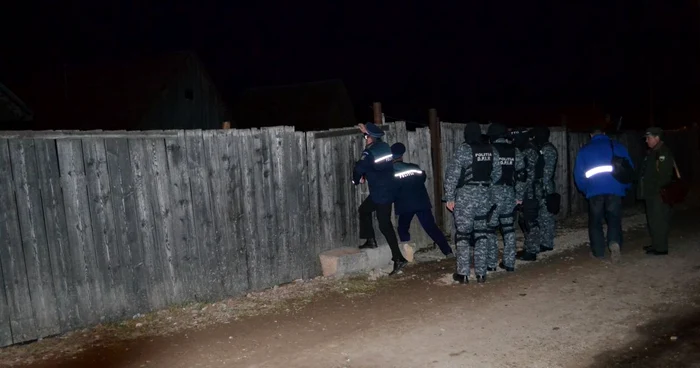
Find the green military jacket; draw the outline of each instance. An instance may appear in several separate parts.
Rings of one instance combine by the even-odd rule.
[[[661,188],[670,183],[675,174],[674,169],[674,158],[672,152],[664,142],[660,142],[658,146],[651,150],[644,159],[641,169],[639,172],[641,176],[637,190],[638,198],[644,199],[658,196]]]

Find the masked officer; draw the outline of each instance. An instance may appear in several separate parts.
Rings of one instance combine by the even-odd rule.
[[[417,216],[422,227],[431,238],[438,246],[444,255],[448,258],[454,257],[452,250],[448,243],[446,238],[437,225],[431,210],[432,206],[425,186],[426,174],[417,164],[404,162],[402,158],[406,150],[405,145],[401,143],[396,143],[391,146],[394,162],[394,176],[396,183],[394,210],[398,217],[398,233],[401,243],[410,241],[409,227],[414,216]]]
[[[668,238],[670,230],[670,224],[672,213],[671,207],[662,200],[660,193],[661,188],[670,183],[675,175],[674,168],[675,162],[673,154],[668,146],[663,141],[663,129],[656,127],[649,127],[646,132],[645,136],[649,151],[643,162],[640,172],[641,176],[638,188],[638,197],[644,199],[646,206],[646,212],[649,232],[652,239],[652,245],[644,248],[648,255],[668,255]]]
[[[481,142],[481,131],[478,123],[472,122],[466,125],[464,132],[465,142],[459,146],[451,162],[446,168],[444,186],[445,198],[447,202],[446,207],[453,212],[456,226],[456,248],[457,268],[452,279],[461,283],[467,283],[470,272],[470,266],[472,251],[469,243],[472,232],[474,235],[475,246],[473,251],[476,277],[480,283],[485,281],[487,269],[486,260],[488,243],[487,234],[489,233],[488,222],[495,209],[492,204],[491,185],[501,179],[501,169],[498,152],[490,145]]]
[[[514,224],[516,206],[522,202],[525,179],[525,168],[523,156],[518,148],[507,140],[508,131],[504,125],[497,123],[492,123],[489,127],[487,133],[499,156],[499,162],[502,172],[501,178],[493,185],[492,190],[493,198],[497,207],[491,223],[493,231],[489,236],[488,269],[495,271],[498,258],[498,245],[495,227],[501,226],[504,242],[503,260],[499,266],[509,272],[514,271],[516,252],[516,240]]]
[[[376,215],[380,229],[390,247],[394,264],[392,275],[400,271],[408,263],[400,251],[395,231],[391,221],[392,205],[394,198],[394,182],[393,157],[389,145],[381,140],[385,132],[371,122],[359,128],[364,132],[366,146],[359,161],[355,165],[353,172],[353,184],[357,185],[367,178],[370,194],[359,207],[360,233],[360,238],[367,241],[359,248],[364,249],[377,247],[372,221],[372,213],[376,211]]]
[[[607,223],[607,242],[612,261],[616,264],[620,259],[620,248],[622,244],[622,199],[632,183],[622,184],[613,175],[612,154],[626,158],[632,166],[632,161],[625,146],[608,138],[601,129],[594,129],[591,134],[591,141],[580,148],[576,158],[573,173],[576,185],[589,202],[589,218],[588,227],[591,252],[594,257],[601,259],[605,257],[605,237],[602,224],[605,219]]]
[[[552,195],[556,193],[556,188],[554,178],[555,171],[558,158],[558,153],[555,147],[549,142],[550,132],[548,127],[536,127],[531,130],[532,136],[532,141],[539,154],[535,167],[534,187],[539,204],[538,220],[540,236],[539,242],[540,252],[551,251],[554,247],[554,241],[556,226],[555,214],[558,210],[559,203],[553,203],[554,199]]]
[[[535,168],[539,155],[538,151],[530,139],[531,134],[529,130],[520,130],[512,134],[515,144],[523,154],[525,170],[525,180],[523,197],[523,201],[520,207],[518,222],[524,233],[524,250],[518,253],[517,258],[526,261],[535,261],[540,249],[540,232],[538,219],[539,211],[539,201],[536,195],[535,186]]]

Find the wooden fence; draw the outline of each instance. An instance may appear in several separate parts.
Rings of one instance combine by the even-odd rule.
[[[363,141],[356,128],[304,133],[282,126],[272,128],[244,130],[117,132],[0,132],[0,346],[24,342],[185,302],[214,300],[321,274],[318,254],[330,248],[359,245],[357,208],[367,194],[367,185],[352,186],[350,172],[362,149]],[[405,161],[417,163],[428,173],[427,188],[433,188],[435,170],[440,176],[462,138],[463,124],[441,123],[442,167],[433,168],[430,130],[424,128],[407,132],[405,122],[383,124],[388,144],[400,141],[406,145]],[[566,202],[561,217],[585,209],[585,203],[573,186],[569,172],[578,148],[588,136],[554,129],[551,139],[560,151],[556,183]],[[692,147],[681,131],[667,137],[678,158],[681,170],[700,180],[697,162],[697,139]],[[624,138],[638,165],[643,151],[636,132]],[[431,243],[415,218],[412,227],[413,242]],[[444,211],[443,203],[428,189],[435,211]],[[451,229],[451,216],[445,212],[443,228]],[[375,222],[378,241],[383,241]]]

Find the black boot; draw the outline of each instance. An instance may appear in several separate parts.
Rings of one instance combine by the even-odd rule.
[[[396,261],[394,261],[394,264],[392,272],[388,275],[394,275],[400,272],[408,263],[408,261],[404,259]]]
[[[546,252],[551,251],[554,249],[552,248],[546,247],[541,245],[540,248],[540,252]]]
[[[484,276],[477,276],[476,279],[477,277],[477,282],[480,283],[484,283],[486,279],[486,275],[482,275]]]
[[[517,259],[524,261],[536,261],[537,257],[537,254],[526,252],[523,253],[518,255]]]
[[[459,274],[458,273],[454,273],[453,276],[453,280],[463,284],[469,283],[468,276]]]
[[[487,272],[492,272],[496,271],[496,267],[487,267]]]
[[[502,261],[499,265],[499,266],[501,269],[505,269],[508,272],[514,272],[514,267],[507,267]]]
[[[377,248],[377,244],[375,239],[373,238],[368,238],[365,243],[359,246],[359,249],[372,249]]]

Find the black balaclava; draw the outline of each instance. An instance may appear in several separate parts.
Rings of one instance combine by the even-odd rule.
[[[549,141],[550,133],[549,128],[545,127],[536,127],[531,130],[531,135],[533,138],[533,142],[537,147],[541,147]]]
[[[505,138],[507,134],[507,128],[502,124],[497,123],[493,123],[488,127],[487,134],[490,139],[492,143],[493,142],[498,139],[503,138]]]
[[[481,137],[482,133],[481,132],[481,128],[479,124],[475,122],[471,122],[466,124],[464,131],[464,138],[466,143],[471,144],[477,144],[482,142]]]

